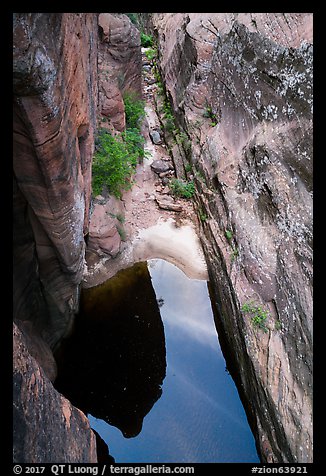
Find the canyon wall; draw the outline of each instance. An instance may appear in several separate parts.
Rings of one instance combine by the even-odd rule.
[[[187,140],[175,156],[176,169],[195,181],[197,190],[196,201],[201,223],[201,237],[208,264],[212,299],[218,311],[217,326],[230,352],[229,364],[244,402],[262,460],[268,462],[312,462],[312,14],[144,14],[143,23],[156,36],[158,51],[158,67],[180,129]],[[248,310],[256,308],[256,322],[251,321],[254,315]]]
[[[97,14],[19,13],[13,17],[13,70],[14,104],[13,170],[14,192],[13,208],[14,224],[14,322],[14,329],[13,458],[15,462],[41,463],[48,462],[97,462],[96,440],[85,415],[55,390],[52,384],[58,374],[52,352],[64,336],[68,334],[79,305],[79,289],[84,269],[85,251],[84,236],[88,234],[91,184],[91,167],[96,124],[98,87],[97,76]]]
[[[218,311],[217,326],[230,352],[229,365],[243,399],[263,462],[308,462],[312,460],[312,14],[190,14],[149,14],[142,19],[157,38],[159,55],[158,65],[183,138],[173,149],[176,171],[194,181],[197,189],[196,204],[201,223],[201,238],[208,264],[212,300]],[[14,326],[14,459],[18,462],[96,462],[96,444],[86,417],[59,394],[52,385],[57,373],[52,353],[69,333],[79,304],[80,285],[85,267],[85,240],[97,251],[102,245],[96,241],[99,226],[94,212],[91,228],[91,166],[98,115],[102,126],[120,132],[125,126],[123,95],[127,90],[141,94],[139,33],[124,15],[81,13],[16,13],[13,20],[14,154],[13,168],[14,242]],[[241,309],[252,305],[269,313],[265,329],[252,323],[250,314]]]
[[[14,15],[13,73],[14,95],[14,148],[13,152],[14,184],[14,319],[33,321],[46,342],[53,348],[68,331],[74,315],[78,309],[79,288],[84,268],[85,244],[84,237],[88,232],[89,211],[91,187],[91,164],[94,147],[94,133],[96,125],[97,99],[97,14],[55,14],[30,13]]]
[[[140,97],[142,93],[141,82],[141,65],[140,35],[139,31],[131,22],[127,16],[119,14],[101,13],[98,20],[100,29],[99,40],[98,62],[99,66],[99,102],[100,126],[115,131],[123,131],[125,128],[125,120],[123,96],[125,92],[131,92]]]
[[[140,44],[140,32],[131,22],[126,15],[120,14],[101,13],[98,18],[99,30],[98,53],[98,81],[99,87],[98,124],[98,129],[105,129],[114,135],[125,130],[125,113],[123,96],[127,93],[141,99],[142,91],[141,73],[142,63]],[[99,257],[109,258],[108,256],[115,257],[121,250],[122,242],[119,230],[119,222],[115,216],[123,214],[123,204],[113,196],[103,204],[103,197],[94,198],[90,225],[86,259],[88,265],[98,263]],[[108,194],[103,190],[104,195]]]
[[[13,233],[14,255],[14,462],[80,462],[113,461],[103,440],[92,431],[86,416],[55,390],[52,384],[57,376],[57,367],[53,354],[70,332],[80,303],[80,288],[85,266],[86,241],[92,241],[90,219],[92,214],[91,191],[91,170],[97,129],[104,117],[112,130],[122,130],[125,126],[123,94],[126,90],[141,95],[141,60],[139,32],[125,15],[85,13],[14,13],[13,18],[13,205],[14,227]]]

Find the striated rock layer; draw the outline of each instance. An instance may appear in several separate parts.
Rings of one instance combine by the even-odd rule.
[[[202,241],[208,264],[212,296],[219,313],[217,325],[229,350],[235,377],[253,429],[262,460],[268,462],[312,462],[312,14],[189,14],[174,14],[152,14],[143,20],[157,36],[160,70],[179,125],[191,141],[183,151],[184,165],[189,161],[197,188],[197,203],[202,223]],[[266,331],[251,321],[252,314],[241,309],[250,304],[267,312]]]
[[[74,314],[78,309],[79,289],[84,267],[85,244],[84,237],[88,232],[89,208],[91,188],[91,163],[94,144],[94,132],[96,124],[97,96],[97,14],[69,14],[28,13],[14,15],[14,46],[13,67],[14,89],[14,277],[15,286],[14,307],[14,319],[33,320],[47,343],[53,348],[68,330]]]
[[[52,462],[97,462],[96,441],[86,416],[58,393],[50,382],[56,379],[57,369],[52,353],[64,336],[68,334],[79,305],[79,289],[84,269],[85,255],[85,237],[88,233],[91,184],[91,168],[97,107],[97,39],[98,35],[97,14],[43,13],[16,13],[13,18],[13,75],[14,97],[13,177],[14,187],[13,211],[14,221],[14,320],[20,328],[14,327],[14,434],[13,449],[15,462],[39,463]]]

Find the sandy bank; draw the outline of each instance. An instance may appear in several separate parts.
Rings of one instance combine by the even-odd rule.
[[[208,278],[206,264],[199,240],[193,228],[189,225],[184,225],[176,228],[174,220],[170,218],[166,221],[160,221],[155,225],[146,229],[140,230],[138,235],[132,243],[133,260],[136,262],[156,258],[164,259],[178,266],[189,278],[207,280]]]
[[[83,287],[87,288],[99,285],[116,274],[120,269],[124,269],[131,266],[136,262],[145,261],[156,258],[164,259],[179,267],[190,279],[208,280],[208,274],[206,264],[199,239],[191,223],[178,226],[172,218],[165,220],[160,219],[155,225],[139,230],[136,236],[128,245],[119,256],[114,259],[101,258],[95,266],[90,269],[85,269]]]

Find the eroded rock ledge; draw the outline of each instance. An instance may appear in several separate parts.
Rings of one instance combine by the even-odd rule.
[[[96,441],[87,417],[58,392],[53,387],[50,381],[36,360],[31,356],[27,347],[25,338],[19,328],[14,324],[13,409],[13,447],[14,451],[13,458],[14,462],[25,463],[93,463],[97,462]]]

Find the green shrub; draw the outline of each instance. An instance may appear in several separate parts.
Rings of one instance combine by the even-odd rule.
[[[266,321],[269,316],[269,312],[261,307],[252,302],[247,302],[242,305],[241,309],[243,313],[249,314],[253,326],[257,327],[261,329],[265,332],[268,332],[268,329],[266,325]]]
[[[131,129],[126,129],[121,135],[125,142],[128,148],[129,153],[134,156],[138,159],[143,159],[145,155],[144,148],[145,139],[137,128],[129,128]],[[137,164],[137,159],[136,162]]]
[[[229,242],[231,242],[233,237],[233,234],[231,230],[225,230],[225,236]]]
[[[146,56],[149,61],[151,61],[155,58],[157,54],[157,50],[153,48],[149,48],[151,49],[148,49],[145,53]]]
[[[144,105],[144,101],[138,98],[134,92],[126,92],[123,97],[124,101],[126,121],[126,130],[117,136],[113,136],[104,129],[101,130],[95,141],[97,148],[93,161],[92,172],[92,183],[93,193],[95,196],[102,193],[103,187],[107,186],[110,193],[120,198],[122,191],[130,189],[132,184],[131,179],[139,159],[143,159],[145,155],[144,150],[144,139],[140,132],[141,126],[141,122],[145,114]]]
[[[200,219],[203,223],[207,221],[209,217],[208,216],[202,209],[199,209],[198,214]]]
[[[126,127],[132,129],[136,128],[139,129],[141,128],[141,122],[145,115],[145,108],[144,110],[145,105],[143,100],[137,97],[136,93],[132,92],[126,92],[123,96],[125,111],[126,123]]]
[[[102,193],[103,187],[107,186],[110,193],[120,198],[123,190],[127,190],[131,188],[131,178],[135,170],[138,160],[141,149],[136,141],[132,131],[127,131],[118,136],[114,136],[102,129],[97,140],[98,148],[93,159],[92,172],[92,182],[93,196]]]
[[[232,242],[234,238],[233,233],[231,230],[226,229],[224,232],[225,236],[227,239],[232,250],[231,257],[231,263],[233,263],[239,255],[240,254],[239,249],[238,247],[233,245]]]
[[[232,247],[231,260],[232,263],[239,255],[239,248],[237,247]]]
[[[120,236],[121,240],[122,241],[126,241],[127,237],[127,236],[126,232],[124,228],[120,226],[117,226],[116,228]]]
[[[123,214],[119,213],[115,214],[113,213],[109,213],[109,214],[112,218],[116,218],[122,225],[125,221],[125,216]]]
[[[216,126],[218,122],[218,118],[216,113],[214,113],[212,107],[209,105],[207,105],[203,114],[203,117],[208,118],[211,120],[211,126],[214,127]]]
[[[163,105],[163,113],[162,117],[165,130],[168,132],[173,133],[177,133],[177,128],[176,128],[174,115],[170,104],[167,98],[165,97],[164,96]],[[163,97],[164,95],[164,87],[163,89]]]
[[[177,144],[181,146],[187,154],[191,152],[191,141],[190,141],[188,136],[185,132],[178,129],[175,133],[175,137]]]
[[[194,174],[195,174],[196,179],[204,184],[206,184],[206,180],[205,176],[202,171],[198,170],[195,170]]]
[[[192,198],[195,192],[195,188],[193,180],[188,182],[178,179],[172,179],[170,182],[170,188],[172,192],[173,195],[184,198],[188,199]]]
[[[168,111],[166,111],[163,116],[164,126],[167,132],[173,133],[174,132],[176,128],[173,114]]]
[[[148,35],[143,32],[141,32],[140,35],[141,43],[141,47],[148,48],[153,46],[153,39],[151,35]]]

